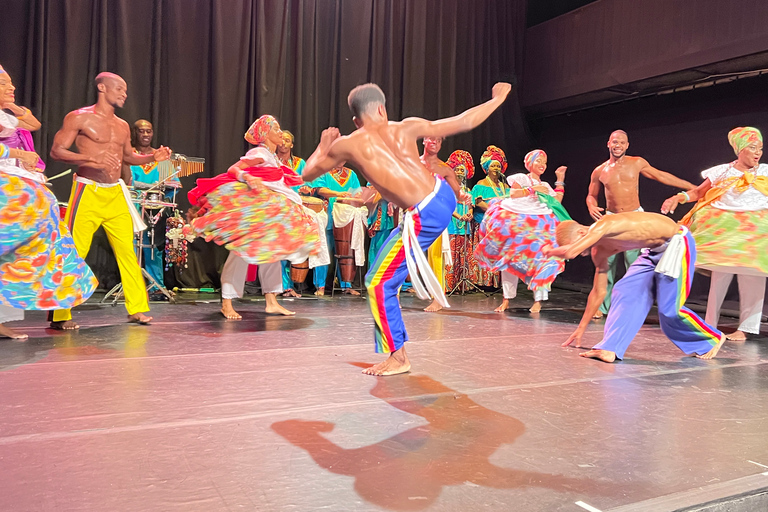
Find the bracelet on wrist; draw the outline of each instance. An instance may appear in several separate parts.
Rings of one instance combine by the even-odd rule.
[[[22,110],[22,114],[20,115],[16,115],[17,120],[18,119],[21,119],[27,116],[31,111],[25,107],[20,107]]]
[[[684,199],[680,201],[679,200],[680,204],[684,204],[688,202],[690,202],[691,199],[689,195],[686,191],[681,191],[676,195],[684,197],[682,198]]]
[[[10,148],[3,144],[0,144],[0,158],[9,158],[10,156]]]
[[[556,181],[555,184],[556,187],[563,187],[565,186],[565,182],[561,181]]]
[[[560,187],[558,187],[554,189],[555,193],[560,193],[564,194],[564,188]]]

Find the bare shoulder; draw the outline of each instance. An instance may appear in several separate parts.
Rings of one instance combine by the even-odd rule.
[[[644,158],[636,156],[625,156],[624,158],[627,163],[634,167],[641,168],[649,165],[647,161]]]
[[[605,167],[609,162],[608,160],[607,160],[595,167],[593,171],[592,172],[592,176],[594,177],[598,175],[603,171]]]
[[[78,125],[91,116],[94,112],[93,107],[89,106],[74,110],[70,112],[65,116],[64,120],[65,124],[74,125]]]

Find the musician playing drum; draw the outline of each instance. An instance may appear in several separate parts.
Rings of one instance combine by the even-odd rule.
[[[154,199],[158,202],[173,202],[173,190],[181,187],[180,181],[175,177],[166,181],[161,185],[148,192],[144,192],[156,185],[161,179],[158,167],[158,162],[154,161],[143,165],[130,165],[131,184],[141,195],[146,195],[145,199]],[[144,231],[142,237],[144,267],[159,284],[164,287],[164,268],[162,247],[165,242],[166,216],[161,216],[154,226],[154,246],[150,247],[150,234],[148,229]],[[153,126],[148,120],[140,119],[133,124],[131,131],[131,144],[135,153],[141,155],[151,155],[157,150],[151,147],[154,135]],[[150,296],[150,300],[167,300],[166,296],[158,290],[154,290]]]

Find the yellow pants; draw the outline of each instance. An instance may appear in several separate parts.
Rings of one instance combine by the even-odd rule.
[[[437,238],[429,248],[427,254],[428,262],[438,280],[444,292],[445,290],[445,276],[442,252],[442,235]]]
[[[103,226],[117,261],[123,286],[128,315],[149,311],[148,297],[145,284],[134,248],[133,225],[129,208],[120,186],[105,187],[94,184],[86,184],[74,180],[65,221],[71,232],[77,252],[83,259],[88,255],[94,233],[99,227]],[[53,311],[52,320],[56,322],[71,320],[71,309]]]

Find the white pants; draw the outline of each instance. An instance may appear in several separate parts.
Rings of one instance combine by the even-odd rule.
[[[518,277],[506,271],[502,271],[501,275],[503,295],[504,299],[512,299],[516,297],[518,282],[519,281]],[[534,301],[544,301],[548,300],[548,290],[541,288],[534,290]]]
[[[740,321],[739,330],[748,333],[755,334],[759,333],[764,300],[766,277],[737,274],[740,309]],[[716,326],[719,319],[721,307],[734,274],[716,271],[712,271],[705,321],[710,325]]]
[[[4,305],[0,305],[0,324],[12,321],[16,321],[23,320],[24,316],[24,310],[12,308]]]
[[[242,297],[244,292],[244,285],[247,277],[248,263],[234,253],[230,252],[222,271],[221,280],[221,295],[223,299],[233,299]],[[270,293],[279,294],[283,292],[282,279],[282,267],[281,262],[275,262],[258,266],[258,275],[263,294]]]

